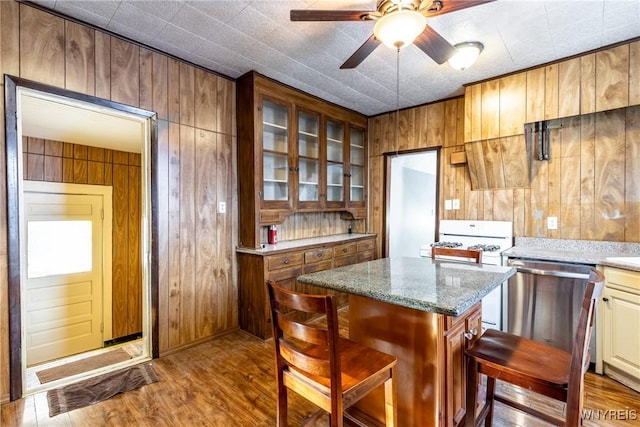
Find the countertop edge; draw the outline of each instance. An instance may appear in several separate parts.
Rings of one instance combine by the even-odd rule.
[[[289,251],[301,249],[307,247],[344,242],[355,241],[367,238],[376,237],[378,234],[370,233],[343,233],[340,234],[299,239],[280,242],[274,245],[264,244],[263,248],[236,247],[236,252],[263,256],[281,253]]]

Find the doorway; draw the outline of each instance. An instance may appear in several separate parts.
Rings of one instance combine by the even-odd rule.
[[[5,76],[5,108],[7,156],[7,186],[9,279],[10,383],[11,401],[26,395],[56,387],[147,360],[158,355],[157,324],[157,252],[152,246],[156,234],[151,199],[156,187],[155,176],[152,172],[152,148],[155,143],[155,113],[14,77]],[[124,212],[125,217],[135,215],[139,226],[130,230],[138,242],[128,255],[139,260],[138,301],[141,334],[138,353],[126,361],[96,368],[44,384],[34,386],[27,381],[28,367],[58,357],[62,357],[39,367],[62,360],[83,358],[104,351],[104,342],[109,329],[102,303],[88,314],[80,309],[76,292],[81,294],[91,287],[91,293],[100,293],[90,303],[96,304],[99,298],[109,301],[110,293],[94,287],[99,281],[104,283],[112,268],[104,260],[103,249],[92,248],[90,257],[84,259],[85,266],[73,267],[65,282],[57,274],[49,275],[58,279],[54,286],[45,286],[53,298],[67,307],[57,312],[77,310],[72,317],[83,318],[82,327],[90,326],[92,338],[86,342],[60,351],[60,347],[68,347],[68,328],[41,329],[51,326],[53,318],[38,324],[39,316],[56,314],[41,297],[44,293],[36,267],[30,265],[29,239],[62,232],[59,228],[74,227],[77,235],[102,233],[94,227],[98,220],[92,215],[79,216],[75,221],[61,221],[62,217],[80,215],[73,209],[88,210],[98,209],[94,202],[74,200],[75,208],[65,211],[52,194],[44,201],[30,195],[27,171],[33,165],[44,167],[43,177],[38,180],[78,183],[69,177],[87,170],[76,162],[77,156],[57,159],[55,154],[43,152],[32,153],[25,145],[25,138],[56,142],[66,149],[82,146],[127,158],[132,150],[136,153],[138,173],[122,174],[132,178],[140,190],[129,199],[136,208],[133,212]],[[80,277],[87,271],[87,264],[102,266],[102,272]],[[45,214],[41,211],[27,212],[34,203],[43,209],[46,204],[54,213]],[[32,356],[29,352],[39,345],[46,349],[47,356]],[[37,293],[39,304],[35,313],[28,297]],[[128,187],[127,182],[116,182],[103,184]],[[51,172],[62,163],[61,172]],[[40,254],[40,259],[52,257]],[[112,169],[108,175],[116,177]],[[64,353],[76,355],[67,358]],[[133,149],[130,141],[135,141]]]
[[[435,241],[435,234],[437,207],[437,188],[438,150],[393,154],[387,158],[387,169],[386,192],[387,196],[386,213],[387,235],[386,242],[386,257],[420,257],[420,248]]]

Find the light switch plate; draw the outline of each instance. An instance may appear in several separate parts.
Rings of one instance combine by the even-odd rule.
[[[219,202],[218,205],[218,213],[222,214],[226,213],[226,203],[224,202]]]
[[[460,200],[458,199],[453,199],[452,204],[452,208],[455,210],[459,210],[460,208]]]
[[[547,229],[551,230],[555,230],[558,228],[557,217],[548,217],[547,220]]]
[[[448,199],[447,201],[446,199],[444,205],[445,209],[446,210],[451,210],[452,208],[452,200]]]

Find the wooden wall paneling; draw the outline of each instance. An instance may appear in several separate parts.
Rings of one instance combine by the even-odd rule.
[[[464,104],[464,116],[463,141],[471,141],[472,139],[472,102],[472,91],[471,86],[466,86],[463,100]]]
[[[596,134],[595,141],[595,193],[596,197],[595,226],[598,240],[622,241],[624,237],[624,214],[625,210],[624,199],[625,171],[624,167],[625,157],[625,110],[619,109],[597,114],[595,130]]]
[[[380,129],[382,120],[381,116],[377,116],[368,119],[368,153],[369,157],[373,157],[381,154],[380,149]]]
[[[526,73],[518,73],[510,76],[499,79],[499,136],[505,137],[524,133],[524,124],[526,121],[526,113],[527,77]]]
[[[567,117],[580,114],[580,108],[581,66],[580,57],[558,63],[558,76],[559,94],[563,94],[559,98],[558,113],[559,117]]]
[[[20,68],[20,29],[19,25],[20,19],[20,7],[19,3],[12,1],[10,2],[4,1],[0,3],[0,75],[8,74],[18,76]],[[4,79],[1,80],[0,86],[4,86]]]
[[[500,80],[496,79],[481,83],[482,92],[481,105],[481,138],[484,140],[500,137]]]
[[[592,113],[596,111],[595,89],[596,85],[596,78],[595,53],[586,55],[580,57],[580,114],[585,114]]]
[[[484,157],[483,146],[483,141],[474,141],[465,144],[466,157],[470,174],[471,182],[476,183],[478,188],[473,188],[471,189],[476,190],[488,188],[487,173],[485,169],[487,165]]]
[[[396,117],[398,116],[397,112],[387,114],[387,120],[384,121],[383,134],[383,145],[385,153],[390,152],[398,152],[398,144],[399,142],[397,136]]]
[[[530,170],[529,161],[531,155],[523,156],[521,151],[526,150],[526,146],[523,134],[501,138],[497,141],[501,145],[498,149],[501,154],[502,165],[504,181],[504,186],[508,188],[521,187],[528,187],[530,184]]]
[[[445,148],[441,152],[440,166],[441,174],[440,185],[439,183],[440,191],[439,206],[441,210],[443,219],[455,219],[455,211],[451,209],[447,210],[444,209],[444,200],[448,200],[456,198],[456,166],[450,165],[449,161],[451,154],[454,150],[453,148]]]
[[[460,145],[464,144],[465,140],[465,125],[466,127],[465,120],[465,99],[461,97],[457,99],[456,124],[456,145]]]
[[[399,129],[399,145],[398,150],[402,151],[406,150],[410,148],[414,145],[415,123],[415,110],[412,108],[408,109],[402,110],[399,113],[399,121],[398,125]]]
[[[526,208],[529,204],[527,197],[529,190],[522,188],[516,188],[512,190],[513,204],[513,232],[514,236],[521,237],[526,236],[526,221],[527,215]]]
[[[169,330],[168,337],[169,348],[175,348],[181,346],[181,323],[180,319],[181,309],[188,310],[187,306],[181,308],[181,253],[180,238],[181,234],[180,211],[180,195],[181,191],[180,182],[181,177],[180,152],[180,127],[177,123],[169,122],[168,151],[168,234],[169,238],[168,245],[168,281],[169,285],[168,294],[168,312],[167,317]]]
[[[369,183],[369,232],[378,234],[376,241],[376,258],[382,257],[382,251],[384,244],[382,240],[385,232],[384,215],[383,215],[385,207],[384,204],[384,156],[375,156],[369,158],[369,172],[370,176]]]
[[[544,113],[545,107],[545,67],[541,67],[526,72],[526,122],[529,123],[543,120],[545,117]]]
[[[138,46],[118,38],[113,37],[111,40],[111,100],[125,104],[135,106],[139,106],[140,85],[139,54],[140,49]]]
[[[581,164],[580,151],[581,153],[581,121],[579,116],[562,119],[562,128],[558,130],[561,147],[560,151],[561,167],[560,202],[560,214],[558,223],[559,225],[560,237],[566,239],[579,239],[581,226],[580,219],[580,210],[576,208],[580,205],[580,192],[581,188],[580,175],[575,172],[580,170]]]
[[[0,275],[3,279],[0,283],[0,402],[8,401],[10,393],[9,374],[10,373],[9,364],[10,357],[9,350],[9,317],[8,286],[7,281],[8,275],[7,220],[7,196],[6,179],[0,179]],[[6,153],[5,132],[0,132],[0,174],[6,177]],[[4,102],[0,102],[0,125],[3,130],[5,127],[5,109]],[[4,19],[6,10],[4,2],[0,2],[0,21],[4,26]],[[0,27],[0,44],[4,35],[4,27]]]
[[[493,220],[502,221],[514,221],[514,198],[512,189],[498,189],[493,191]]]
[[[638,178],[638,172],[640,169],[640,106],[627,108],[626,115],[626,137],[625,186],[625,236],[624,241],[629,242],[640,242],[640,181]]]
[[[88,27],[69,21],[65,21],[65,88],[78,92],[93,95],[95,94],[95,31]]]
[[[445,147],[452,147],[458,144],[458,131],[457,127],[458,121],[458,115],[457,111],[458,107],[458,99],[451,99],[443,102],[444,111],[443,136],[442,145]]]
[[[153,112],[153,58],[151,50],[140,47],[139,52],[139,107]]]
[[[142,261],[141,256],[141,191],[141,175],[140,162],[138,161],[133,164],[129,163],[128,170],[128,255],[128,285],[127,308],[127,324],[128,334],[132,334],[142,332],[142,294],[141,265]],[[139,155],[130,154],[130,157],[135,156],[139,159]]]
[[[629,44],[629,106],[640,105],[640,40]]]
[[[235,161],[236,157],[235,140],[231,135],[221,134],[216,134],[216,158],[217,167],[216,190],[219,200],[225,201],[227,206],[227,214],[216,214],[217,241],[216,246],[217,250],[215,272],[217,291],[217,299],[214,306],[216,318],[216,328],[214,332],[218,333],[238,327],[238,314],[236,268],[234,251],[237,244],[236,234],[238,217],[235,202],[233,198],[237,191],[235,183],[237,172]]]
[[[560,229],[562,225],[560,222],[560,216],[562,185],[562,159],[560,150],[561,144],[561,140],[559,131],[550,133],[551,158],[548,162],[548,170],[547,207],[547,212],[543,219],[547,237],[556,238],[560,238]],[[558,229],[554,230],[550,230],[546,228],[546,222],[549,215],[558,218]],[[553,153],[555,147],[556,154]]]
[[[113,218],[112,241],[112,317],[113,321],[112,328],[114,338],[128,335],[127,324],[128,309],[127,305],[128,289],[128,280],[129,276],[127,258],[129,254],[125,243],[128,238],[128,190],[128,165],[114,162],[113,167]]]
[[[105,185],[104,176],[105,166],[104,148],[92,147],[88,147],[87,160],[88,158],[88,184],[99,185]]]
[[[75,144],[74,145],[73,172],[74,177],[73,182],[81,184],[88,184],[88,168],[87,147]]]
[[[549,183],[548,172],[548,168],[549,162],[543,161],[533,160],[532,165],[531,194],[531,208],[527,222],[527,236],[534,237],[546,237],[546,218],[548,215],[548,200],[547,196]]]
[[[195,126],[195,94],[195,70],[193,66],[181,62],[179,68],[179,89],[180,93],[179,97],[180,101],[180,123],[184,125]]]
[[[502,147],[503,144],[501,138],[496,138],[483,142],[482,146],[483,154],[483,159],[485,166],[488,188],[505,188],[505,181],[503,164]]]
[[[217,131],[217,116],[216,112],[217,102],[217,77],[209,73],[199,69],[195,69],[195,92],[194,121],[196,128],[212,131]]]
[[[216,316],[225,311],[226,304],[219,305],[217,293],[222,290],[218,283],[218,247],[220,241],[216,215],[217,209],[217,160],[216,133],[202,129],[196,129],[194,166],[195,178],[193,192],[196,209],[194,223],[196,227],[194,241],[196,247],[195,256],[195,276],[199,278],[195,283],[195,308],[194,312],[196,329],[194,338],[199,339],[213,334],[217,328]],[[220,309],[218,314],[215,306]]]
[[[558,64],[552,64],[545,67],[545,113],[544,118],[548,120],[558,118],[559,94],[558,68]]]
[[[168,60],[167,56],[154,52],[152,54],[152,108],[151,110],[156,112],[158,120],[168,120]]]
[[[566,118],[561,120],[561,128],[557,131],[560,135],[560,157],[565,158],[565,157],[578,156],[580,153],[580,128],[581,118],[577,116]]]
[[[416,147],[420,148],[424,148],[428,146],[427,138],[428,138],[427,132],[428,126],[428,109],[426,105],[421,105],[423,106],[416,107],[415,116],[416,123],[415,127]]]
[[[189,126],[180,125],[180,145],[179,150],[180,160],[179,207],[180,241],[180,342],[183,345],[194,341],[196,337],[196,326],[195,309],[197,297],[195,259],[197,248],[196,239],[195,206],[195,129]]]
[[[483,106],[482,99],[483,89],[482,84],[476,84],[471,87],[471,141],[475,141],[479,140],[483,138],[482,128]],[[489,111],[486,112],[489,114]]]
[[[172,58],[168,58],[168,64],[167,79],[168,85],[167,102],[168,120],[176,123],[180,123],[180,109],[181,105],[180,98],[180,62]]]
[[[626,44],[601,51],[596,52],[596,111],[603,111],[627,106],[629,102],[629,45]]]
[[[426,106],[427,110],[427,147],[434,147],[441,146],[444,139],[445,115],[444,102],[437,102]]]
[[[95,45],[95,96],[106,99],[111,99],[111,36],[99,31],[94,31]]]
[[[580,153],[580,216],[581,232],[580,239],[595,240],[596,233],[595,226],[595,114],[581,116],[580,123],[580,136],[581,140]]]
[[[64,88],[65,65],[64,57],[64,20],[55,16],[26,5],[21,5],[20,10],[20,77]]]
[[[159,254],[169,254],[169,187],[168,183],[169,171],[169,123],[165,120],[157,120],[157,147],[156,151],[157,155],[155,168],[157,172],[157,207],[158,217],[156,218],[158,231],[158,250]],[[169,275],[169,262],[160,262],[158,266],[158,279],[159,299],[158,308],[159,324],[158,328],[159,342],[159,350],[161,354],[169,348],[169,323],[168,319],[169,311],[169,292],[170,288]],[[154,81],[154,93],[155,91],[155,79]]]
[[[470,185],[467,165],[458,165],[455,167],[456,181],[456,198],[460,200],[460,209],[456,211],[456,219],[466,219],[465,215],[467,208],[466,204],[467,200],[466,194],[470,191]],[[458,146],[456,150],[464,151],[464,146]]]
[[[479,219],[479,211],[478,207],[479,203],[479,200],[481,193],[480,191],[469,191],[466,193],[465,208],[465,219],[474,220]]]
[[[237,132],[237,128],[235,116],[236,106],[236,87],[235,82],[220,77],[216,77],[217,95],[217,116],[216,127],[218,132],[223,134],[236,136]]]
[[[482,220],[494,220],[494,196],[495,190],[484,190],[481,192],[482,194],[480,210]]]

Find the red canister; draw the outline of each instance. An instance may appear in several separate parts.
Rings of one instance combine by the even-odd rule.
[[[273,245],[277,243],[277,229],[276,225],[272,225],[269,227],[268,234],[268,243]]]

